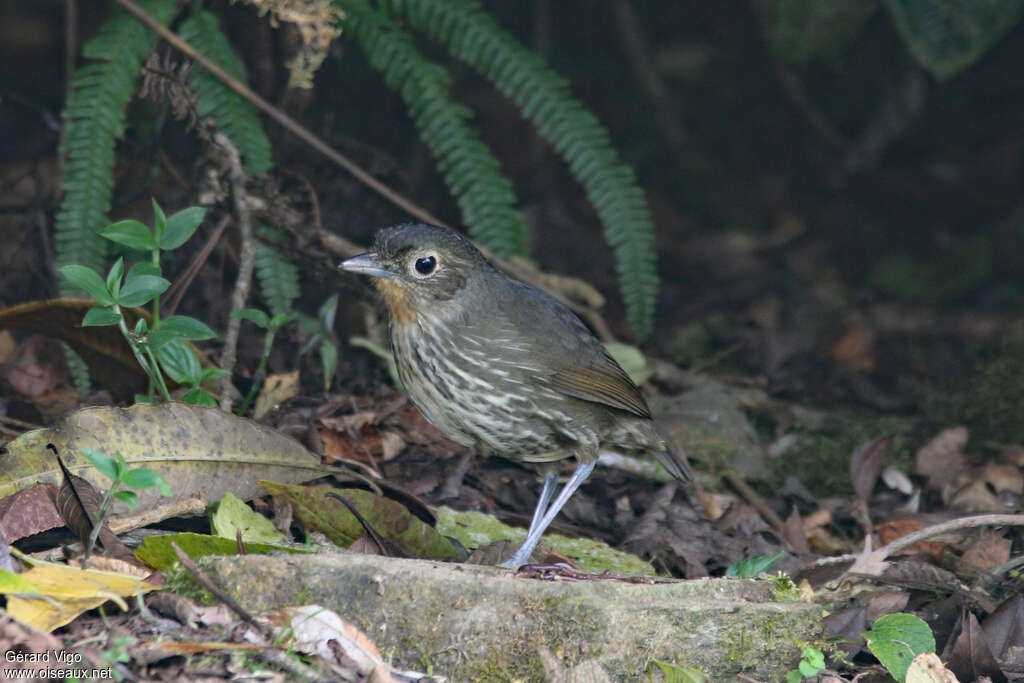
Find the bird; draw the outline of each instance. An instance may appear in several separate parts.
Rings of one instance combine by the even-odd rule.
[[[585,324],[570,309],[546,292],[510,277],[493,265],[469,239],[452,230],[422,223],[407,223],[377,231],[371,250],[340,263],[342,270],[371,277],[389,313],[390,338],[398,374],[413,404],[444,436],[480,454],[497,454],[511,460],[535,465],[544,476],[541,491],[525,541],[502,566],[516,568],[527,564],[538,542],[559,511],[593,471],[600,452],[649,451],[673,477],[685,482],[693,478],[688,464],[659,433],[642,392]],[[558,462],[575,457],[575,469],[556,497]]]

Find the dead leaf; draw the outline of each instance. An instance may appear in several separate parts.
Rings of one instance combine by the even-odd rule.
[[[957,677],[943,665],[939,657],[934,653],[922,653],[914,658],[907,670],[905,679],[906,683],[959,683]]]
[[[863,443],[856,447],[850,456],[850,476],[857,496],[865,502],[869,499],[880,474],[883,465],[889,454],[889,449],[892,439],[892,435],[886,435]]]
[[[297,369],[291,372],[272,374],[267,377],[258,396],[253,409],[253,419],[259,420],[277,407],[298,395],[300,386],[299,379],[299,370]]]
[[[1024,597],[1018,592],[1003,603],[985,619],[984,630],[989,643],[990,650],[1000,661],[1011,648],[1024,648]]]
[[[879,536],[882,546],[887,545],[897,539],[924,528],[928,525],[915,517],[891,520],[877,524],[875,529]],[[947,545],[946,543],[930,540],[925,540],[916,543],[904,549],[900,554],[909,554],[917,552],[926,554],[937,560],[941,559],[942,554]]]
[[[876,340],[876,335],[873,329],[863,324],[858,324],[846,330],[840,338],[829,347],[828,352],[833,361],[846,368],[854,371],[870,373],[875,371],[877,366],[874,351]]]
[[[37,484],[28,488],[8,496],[0,500],[0,532],[10,542],[66,524],[55,507],[54,498],[57,488],[54,484]]]
[[[307,481],[322,474],[319,459],[293,439],[259,423],[213,408],[171,402],[162,404],[139,404],[129,408],[91,407],[70,413],[51,428],[29,431],[6,445],[6,452],[0,452],[0,496],[5,496],[41,481],[58,482],[60,473],[46,447],[49,442],[57,447],[71,472],[102,488],[109,483],[80,452],[81,447],[93,448],[110,455],[120,451],[131,468],[146,466],[160,473],[171,486],[173,494],[169,499],[161,497],[156,488],[139,491],[138,513],[168,502],[199,497],[216,501],[228,490],[245,501],[263,493],[255,482],[264,476],[291,483]],[[126,508],[118,502],[113,508],[117,515]]]
[[[802,520],[796,506],[794,506],[791,513],[786,519],[783,531],[786,540],[797,552],[809,552],[809,547]]]
[[[976,577],[986,575],[1009,561],[1012,545],[1011,539],[1004,537],[1002,531],[982,530],[980,535],[968,541],[964,546],[961,553],[957,558],[954,567],[955,572],[962,577]]]
[[[82,545],[87,547],[95,524],[100,522],[101,526],[97,539],[105,554],[120,558],[124,561],[134,563],[134,554],[117,537],[110,529],[106,521],[98,519],[103,497],[90,482],[67,471],[58,457],[58,463],[61,467],[63,476],[54,501],[60,514],[67,526],[78,538]]]
[[[951,507],[966,512],[1007,512],[1007,503],[1006,494],[1011,494],[1010,501],[1019,500],[1024,486],[1024,476],[1017,467],[994,462],[990,462],[971,472],[967,482],[954,489],[951,485],[944,490],[943,500]]]
[[[58,385],[67,381],[66,363],[58,347],[49,340],[39,335],[32,335],[19,345],[13,357],[3,366],[2,375],[4,381],[27,400],[31,401],[40,396],[55,389]]]
[[[989,678],[995,683],[1004,683],[1008,680],[1001,670],[991,652],[985,635],[972,611],[967,611],[961,622],[961,631],[955,642],[947,664],[949,669],[961,680],[970,681],[977,681],[984,676]]]
[[[903,611],[909,600],[910,594],[906,591],[891,589],[879,589],[858,597],[865,603],[866,609],[865,615],[867,622],[872,623],[877,619],[882,616]]]
[[[969,436],[967,428],[963,426],[957,426],[942,431],[918,450],[914,462],[914,472],[926,478],[928,487],[941,490],[962,474],[966,468],[964,452]]]

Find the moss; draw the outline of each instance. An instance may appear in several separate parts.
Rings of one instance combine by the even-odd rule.
[[[991,359],[981,363],[966,391],[958,392],[947,390],[937,391],[929,398],[926,409],[929,418],[937,425],[967,424],[974,440],[981,442],[1020,443],[1024,440],[1024,420],[1021,420],[1020,407],[1024,401],[1024,345],[1018,342],[1005,347]]]
[[[218,600],[207,590],[199,584],[194,575],[179,563],[164,571],[164,589],[187,598],[201,605],[208,606],[219,604]]]
[[[886,462],[897,467],[905,467],[910,463],[911,451],[906,435],[908,421],[902,418],[892,417],[843,417],[832,420],[820,431],[805,434],[801,445],[774,461],[776,483],[784,481],[786,477],[798,471],[802,483],[817,496],[845,496],[853,493],[849,472],[850,456],[854,449],[869,440],[889,434],[895,435],[890,446],[890,456]]]

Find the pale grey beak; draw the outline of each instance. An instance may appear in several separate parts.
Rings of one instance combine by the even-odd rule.
[[[345,261],[340,264],[340,268],[347,271],[376,277],[391,278],[395,278],[395,273],[379,261],[376,254],[372,252],[368,252],[354,257]]]

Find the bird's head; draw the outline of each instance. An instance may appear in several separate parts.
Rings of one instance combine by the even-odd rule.
[[[372,276],[396,322],[405,323],[414,320],[421,311],[435,309],[463,294],[468,286],[495,273],[494,268],[469,240],[450,230],[424,224],[406,224],[380,230],[375,237],[372,251],[344,261],[340,267],[348,271]]]

